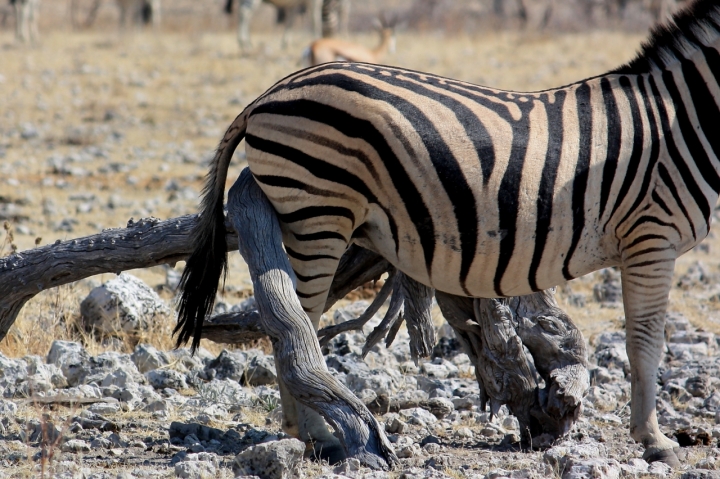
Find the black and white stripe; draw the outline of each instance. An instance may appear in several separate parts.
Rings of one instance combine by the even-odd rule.
[[[475,297],[498,297],[528,294],[608,266],[622,267],[629,354],[633,379],[631,435],[647,447],[646,459],[671,461],[673,442],[660,434],[654,414],[655,375],[662,346],[664,317],[675,259],[701,241],[709,231],[711,213],[720,192],[720,84],[720,3],[702,0],[675,16],[671,25],[657,29],[637,59],[613,72],[556,89],[529,93],[503,91],[409,70],[368,64],[330,63],[287,76],[250,105],[233,123],[221,144],[209,178],[198,256],[209,248],[209,234],[222,226],[222,201],[227,165],[241,137],[246,137],[248,166],[278,213],[285,230],[284,242],[297,277],[297,294],[313,322],[317,323],[337,264],[345,248],[353,242],[380,253],[403,273],[426,285],[451,294]],[[180,315],[190,325],[203,316],[198,308]]]
[[[348,29],[348,25],[350,4],[350,0],[323,0],[321,13],[322,15],[322,37],[326,38],[335,36],[341,33],[347,33]]]

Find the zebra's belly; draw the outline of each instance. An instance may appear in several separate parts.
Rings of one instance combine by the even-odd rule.
[[[506,236],[480,231],[475,253],[463,282],[462,251],[458,247],[459,239],[450,235],[438,235],[431,264],[428,269],[424,250],[415,242],[409,239],[400,242],[397,252],[391,247],[390,232],[380,228],[369,228],[367,237],[355,241],[360,245],[378,252],[401,271],[419,282],[444,292],[455,295],[487,298],[525,295],[562,284],[568,280],[564,273],[566,253],[563,242],[547,243],[542,249],[537,246],[535,234],[516,237],[512,253],[503,255],[501,244]],[[572,263],[572,277],[578,277],[617,263],[609,259],[598,239],[588,233],[578,245],[578,260]]]

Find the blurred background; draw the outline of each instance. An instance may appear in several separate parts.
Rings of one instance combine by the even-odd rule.
[[[457,34],[476,34],[494,30],[526,28],[540,28],[565,31],[584,31],[590,28],[618,29],[634,31],[647,29],[652,23],[682,4],[682,0],[350,0],[352,12],[348,19],[351,31],[369,31],[373,20],[381,11],[391,11],[404,14],[408,29],[424,31],[440,30]],[[120,14],[117,0],[41,0],[39,23],[41,31],[68,31],[79,28],[107,29],[117,26]],[[226,0],[165,0],[161,2],[162,16],[162,30],[187,33],[210,31],[230,30],[237,19],[225,16]],[[265,30],[273,27],[278,19],[271,2],[262,2],[252,29]],[[10,0],[4,0],[5,5],[0,6],[0,26],[4,29],[13,28],[14,20]]]

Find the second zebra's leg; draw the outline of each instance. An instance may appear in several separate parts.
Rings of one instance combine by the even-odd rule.
[[[304,258],[305,265],[299,264],[291,266],[281,239],[291,235],[299,242],[316,239],[323,234],[305,233],[314,235],[309,238],[290,233],[288,224],[282,233],[277,213],[246,167],[228,194],[228,215],[239,234],[239,248],[248,265],[263,326],[272,341],[283,405],[284,425],[288,432],[314,446],[314,452],[322,457],[333,450],[340,452],[338,459],[346,457],[357,458],[363,465],[377,469],[386,469],[395,465],[398,461],[383,430],[364,404],[359,400],[327,370],[315,331],[338,261],[330,258],[317,258],[318,264],[315,258]],[[321,250],[311,255],[340,257],[345,247],[327,243],[325,248],[317,245],[306,249]],[[289,239],[288,252],[292,258],[304,254],[291,248],[304,250]],[[328,422],[334,428],[334,436],[328,429]]]
[[[284,30],[281,39],[281,48],[287,49],[291,41],[291,30],[293,27],[296,18],[298,14],[298,7],[290,7],[286,9]]]
[[[240,47],[244,54],[251,46],[250,35],[249,31],[250,25],[254,12],[260,4],[260,0],[240,0],[238,10],[238,25],[237,36]]]
[[[630,436],[646,448],[643,457],[647,462],[661,461],[673,467],[680,465],[674,449],[680,446],[664,435],[659,428],[656,410],[656,395],[657,373],[663,350],[665,318],[675,261],[674,250],[668,246],[667,250],[660,246],[639,251],[625,253],[625,263],[622,269],[622,284],[624,308],[626,317],[626,347],[631,369],[631,409]]]

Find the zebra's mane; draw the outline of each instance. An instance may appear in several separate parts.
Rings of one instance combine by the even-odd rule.
[[[697,0],[676,13],[668,20],[653,27],[650,37],[644,42],[638,55],[635,59],[610,73],[633,74],[640,74],[647,73],[654,69],[665,69],[678,62],[684,57],[689,58],[696,51],[717,41],[720,37],[720,0]]]

